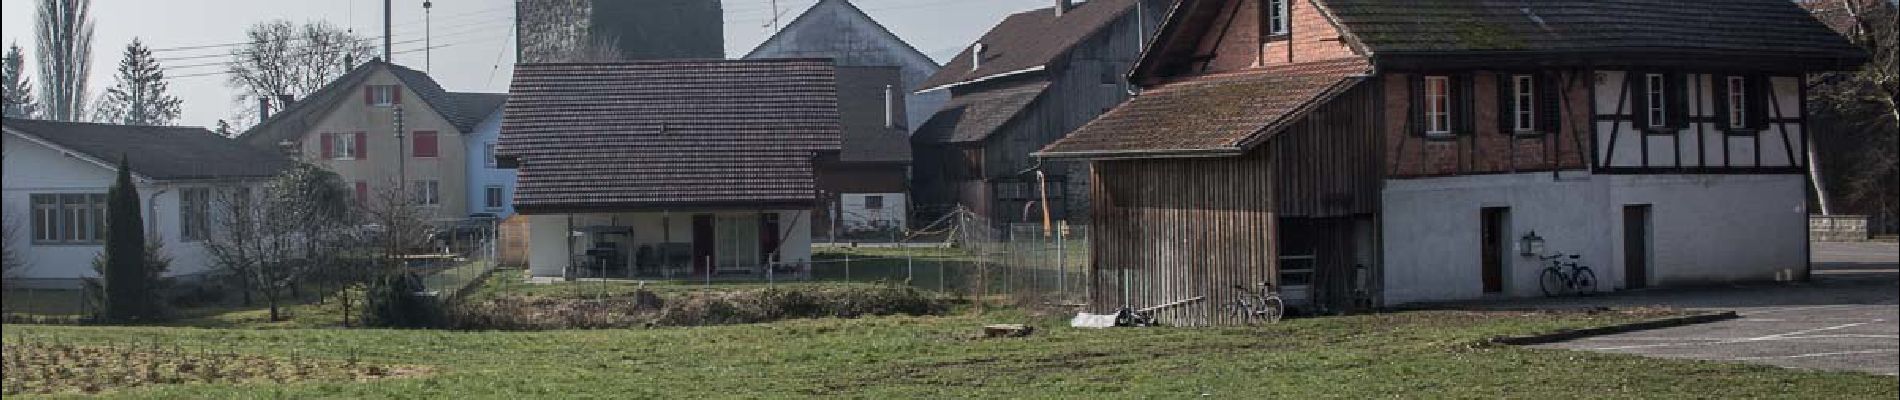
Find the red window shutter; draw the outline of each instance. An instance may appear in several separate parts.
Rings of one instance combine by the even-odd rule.
[[[357,159],[367,159],[367,153],[366,132],[354,132],[355,153],[354,156]]]
[[[375,105],[375,98],[374,93],[376,86],[374,85],[364,85],[364,105]]]
[[[397,85],[389,85],[389,87],[391,98],[391,104],[402,104],[402,93],[401,86]]]
[[[354,187],[356,200],[360,203],[367,202],[369,197],[369,190],[366,182],[360,181],[354,182]]]
[[[435,131],[416,131],[414,134],[415,139],[413,144],[415,157],[438,157],[437,134]]]
[[[320,133],[321,147],[321,159],[332,159],[335,157],[334,152],[334,134],[330,133]]]

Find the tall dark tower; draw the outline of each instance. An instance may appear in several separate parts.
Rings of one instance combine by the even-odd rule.
[[[604,61],[657,59],[724,58],[723,11],[720,0],[517,0],[518,62]]]

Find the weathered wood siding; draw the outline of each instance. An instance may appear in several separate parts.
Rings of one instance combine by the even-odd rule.
[[[1123,306],[1138,308],[1201,296],[1206,300],[1188,306],[1170,308],[1156,313],[1165,322],[1178,325],[1229,325],[1241,322],[1228,307],[1239,294],[1236,285],[1252,289],[1262,281],[1278,285],[1279,249],[1276,239],[1281,217],[1360,217],[1378,212],[1381,163],[1379,120],[1360,117],[1379,107],[1379,85],[1368,81],[1315,110],[1304,119],[1241,156],[1212,158],[1175,158],[1099,161],[1092,163],[1093,236],[1089,310],[1108,313]],[[1350,224],[1327,224],[1340,227],[1326,243],[1346,243],[1323,250],[1328,259],[1351,260]]]

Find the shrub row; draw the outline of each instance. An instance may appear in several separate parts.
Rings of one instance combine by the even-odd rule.
[[[834,317],[845,318],[880,315],[935,315],[947,312],[946,302],[930,294],[906,287],[887,286],[883,287],[770,288],[717,292],[682,292],[662,296],[645,289],[627,296],[599,299],[577,299],[536,296],[506,296],[451,307],[446,318],[450,328],[469,330],[517,330],[596,329],[663,326],[694,326],[757,323],[789,319]]]

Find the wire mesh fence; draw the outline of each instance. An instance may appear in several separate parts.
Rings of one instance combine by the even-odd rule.
[[[913,238],[933,234],[944,239],[927,242],[906,242],[864,247],[828,247],[815,250],[816,258],[810,267],[810,279],[815,281],[900,282],[917,288],[977,298],[1057,304],[1075,304],[1086,300],[1089,231],[1086,226],[1075,226],[1064,223],[998,225],[966,211],[959,211],[932,225],[943,231],[933,233],[930,227],[913,234]]]

